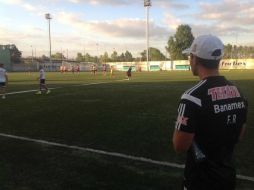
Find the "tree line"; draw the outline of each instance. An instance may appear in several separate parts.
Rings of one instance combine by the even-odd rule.
[[[97,56],[93,56],[88,53],[83,53],[78,52],[75,59],[78,62],[91,62],[101,64],[101,63],[112,62],[126,62],[139,61],[143,61],[147,60],[147,55],[145,50],[141,52],[139,57],[134,57],[131,52],[127,51],[122,53],[118,53],[115,49],[110,55],[107,51],[103,53],[105,54]],[[149,49],[150,61],[159,61],[166,60],[166,56],[162,53],[161,53],[159,49],[151,47]],[[56,53],[51,55],[51,59],[54,60],[67,60],[67,59],[63,53],[58,52]],[[45,61],[50,61],[49,57],[42,55],[42,56],[38,58],[41,59]]]
[[[168,56],[164,55],[159,49],[152,47],[149,48],[149,60],[152,61],[175,60],[186,60],[187,56],[181,53],[182,51],[189,47],[194,40],[194,36],[193,36],[191,27],[188,25],[179,25],[174,35],[169,37],[165,50]],[[147,61],[147,51],[143,50],[138,57],[133,57],[132,53],[126,50],[125,52],[120,53],[115,50],[110,54],[105,51],[103,55],[93,56],[88,53],[81,54],[83,53],[78,52],[75,58],[76,61],[81,62],[92,62],[96,63],[115,62],[122,62],[143,61]],[[230,44],[226,44],[224,50],[224,59],[235,59],[254,58],[254,46],[239,46]],[[18,63],[22,62],[22,54],[15,45],[10,45],[11,57],[11,62]],[[66,57],[61,53],[57,52],[51,56],[51,60],[66,60]],[[37,58],[43,61],[48,61],[49,57],[42,55],[41,57]]]
[[[140,57],[133,57],[132,53],[128,51],[127,51],[123,53],[118,53],[117,51],[113,51],[112,54],[111,53],[110,56],[108,52],[104,52],[104,54],[99,56],[99,57],[96,56],[94,57],[87,53],[86,54],[78,53],[77,52],[76,61],[81,62],[97,62],[101,63],[110,62],[124,62],[141,61],[145,61],[147,58],[146,50],[144,50],[144,51],[140,53]],[[164,60],[166,59],[165,55],[162,54],[159,49],[151,47],[152,48],[149,48],[150,61],[159,61]]]

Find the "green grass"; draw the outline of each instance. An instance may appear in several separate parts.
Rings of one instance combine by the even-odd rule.
[[[63,87],[54,90],[48,95],[35,95],[34,92],[10,95],[4,100],[0,100],[0,133],[4,133],[61,143],[139,156],[150,158],[155,160],[173,162],[183,164],[185,158],[184,154],[177,155],[173,150],[171,141],[179,98],[186,89],[197,83],[198,79],[192,76],[190,72],[182,71],[178,72],[151,72],[133,73],[133,79],[129,81],[119,81],[125,78],[125,73],[117,72],[112,79],[99,73],[95,76],[88,73],[82,73],[78,75],[54,73],[47,73],[47,83],[49,87]],[[183,171],[180,169],[158,166],[145,163],[84,152],[26,142],[0,137],[0,189],[23,190],[30,190],[41,189],[54,190],[71,189],[76,190],[89,189],[179,189]],[[254,176],[254,152],[252,148],[254,137],[253,101],[254,91],[253,87],[254,77],[254,71],[225,71],[221,73],[237,84],[249,100],[249,114],[246,135],[242,142],[237,145],[235,155],[238,174],[249,176]],[[13,92],[38,88],[37,73],[28,74],[24,73],[9,73],[10,81],[8,91]],[[241,180],[237,180],[237,189],[254,189],[254,183]],[[73,86],[79,84],[100,83],[101,81],[106,83],[84,86]]]

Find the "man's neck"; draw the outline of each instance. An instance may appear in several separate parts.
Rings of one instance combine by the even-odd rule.
[[[199,70],[199,75],[198,75],[201,80],[202,80],[208,77],[215,76],[219,76],[220,75],[218,69],[205,69],[203,68]]]

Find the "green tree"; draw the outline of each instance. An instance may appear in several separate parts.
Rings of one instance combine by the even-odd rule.
[[[42,61],[49,61],[50,60],[49,57],[45,56],[47,55],[42,55],[41,58]]]
[[[166,59],[165,55],[163,55],[159,49],[152,47],[150,47],[149,50],[149,61],[161,61]],[[142,61],[148,60],[147,59],[147,54],[146,52],[148,51],[144,50],[145,51],[141,52]]]
[[[147,50],[143,50],[145,51],[141,52],[140,56],[141,54],[141,61],[146,61],[147,59],[147,52],[146,54]]]
[[[84,57],[84,61],[87,62],[92,62],[92,56],[91,58],[90,54],[86,53]]]
[[[128,51],[126,51],[124,55],[125,57],[125,61],[128,61],[129,62],[133,61],[133,57],[131,53]]]
[[[100,57],[96,56],[91,58],[93,58],[93,61],[91,62],[97,62],[95,63],[99,64],[99,58]]]
[[[254,47],[252,46],[253,47],[248,47],[249,51],[248,54],[248,58],[254,58]]]
[[[120,62],[124,62],[125,60],[125,56],[123,52],[119,57],[118,59]]]
[[[63,54],[58,52],[56,54],[52,54],[51,57],[53,59],[58,59],[59,60],[60,59],[64,59],[65,58]]]
[[[230,44],[228,44],[224,46],[224,58],[227,59],[228,59],[232,57],[232,52],[233,46]]]
[[[244,48],[245,47],[241,46],[239,47],[238,48],[237,53],[237,57],[240,58],[244,58],[245,56]]]
[[[113,62],[117,62],[118,60],[118,55],[116,51],[115,51],[111,54],[111,58]]]
[[[110,60],[110,59],[107,52],[103,52],[105,53],[101,56],[101,62],[104,63],[111,61]]]
[[[153,61],[161,61],[166,59],[165,55],[163,55],[159,49],[151,47],[150,49],[149,47],[150,55],[150,60]]]
[[[249,58],[253,58],[254,56],[254,47],[250,46],[241,46],[241,45],[239,46],[228,44],[224,46],[224,53],[223,58],[226,59],[234,59]]]
[[[17,47],[15,46],[17,45],[12,44],[11,45],[7,45],[6,48],[9,49],[11,57],[11,62],[16,63],[21,63],[22,59],[21,61],[22,54],[21,51],[19,51]]]
[[[79,62],[81,62],[85,60],[82,54],[83,53],[78,52],[80,53],[77,53],[76,61]]]
[[[176,33],[174,36],[170,36],[168,41],[168,45],[166,48],[166,49],[170,56],[172,60],[176,60],[187,59],[187,56],[183,54],[182,55],[182,51],[189,47],[191,47],[190,46],[194,39],[193,35],[191,31],[191,27],[188,25],[179,25],[177,29]]]

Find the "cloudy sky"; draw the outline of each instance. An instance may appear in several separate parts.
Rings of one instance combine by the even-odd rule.
[[[101,54],[106,51],[110,54],[115,50],[119,53],[129,50],[134,56],[138,56],[146,47],[145,28],[146,30],[146,13],[143,4],[144,0],[0,0],[0,44],[16,44],[18,48],[22,51],[24,56],[28,56],[32,54],[32,49],[37,57],[43,54],[48,55],[49,50],[48,29],[48,23],[45,17],[45,13],[50,13],[52,16],[51,25],[52,47],[52,53],[59,52],[63,52],[66,56],[68,48],[68,57],[75,57],[77,52],[86,53],[93,55]],[[158,48],[164,53],[168,38],[175,33],[178,25],[183,24],[187,24],[191,26],[194,36],[211,33],[219,36],[225,44],[250,45],[254,46],[254,11],[253,0],[152,0],[152,6],[149,10],[150,18],[150,46]]]

